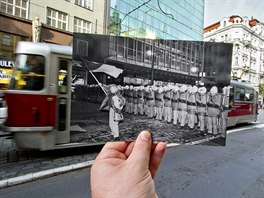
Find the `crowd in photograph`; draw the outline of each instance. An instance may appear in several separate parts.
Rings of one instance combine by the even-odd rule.
[[[177,128],[194,130],[204,135],[216,135],[225,133],[227,122],[227,115],[229,103],[229,88],[224,86],[221,90],[214,86],[207,88],[204,85],[199,87],[194,85],[180,84],[173,84],[171,83],[166,85],[138,86],[128,85],[122,86],[116,84],[119,94],[125,98],[125,104],[123,110],[123,112],[137,116],[146,116],[151,119],[155,119],[175,125]],[[98,85],[90,85],[90,89],[97,93],[100,88]],[[109,92],[110,85],[101,85],[106,92]],[[98,94],[89,94],[90,96],[98,98]]]

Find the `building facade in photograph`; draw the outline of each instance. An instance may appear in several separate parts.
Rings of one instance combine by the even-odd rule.
[[[204,0],[183,0],[179,1],[173,0],[123,0],[111,0],[110,6],[109,23],[109,35],[125,36],[141,38],[160,39],[187,40],[203,40],[204,12]]]
[[[248,17],[233,16],[227,17],[216,23],[209,26],[204,29],[204,41],[221,42],[229,43],[233,43],[232,68],[231,74],[233,79],[247,82],[253,84],[257,89],[260,84],[264,83],[264,27],[263,23],[255,19],[249,19]]]

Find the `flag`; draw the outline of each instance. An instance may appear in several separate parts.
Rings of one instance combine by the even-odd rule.
[[[99,63],[95,62],[91,62],[87,60],[86,60],[83,58],[81,58],[82,61],[85,67],[86,67],[92,72],[102,72],[107,74],[115,78],[117,78],[123,71],[123,70],[116,67],[112,65]]]

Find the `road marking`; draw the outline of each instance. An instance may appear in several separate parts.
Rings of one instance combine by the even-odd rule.
[[[235,132],[246,130],[248,130],[256,128],[263,128],[264,126],[264,124],[262,123],[258,124],[256,124],[252,126],[240,128],[235,129],[227,130],[227,134],[229,134]]]

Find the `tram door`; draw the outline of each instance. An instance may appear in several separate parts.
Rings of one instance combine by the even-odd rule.
[[[56,119],[57,117],[56,132],[56,144],[70,143],[70,121],[71,99],[71,82],[72,62],[70,58],[69,60],[69,57],[58,56],[57,59],[58,68],[57,72],[53,72],[58,74],[57,75],[57,83],[56,81],[57,89],[57,112]]]

